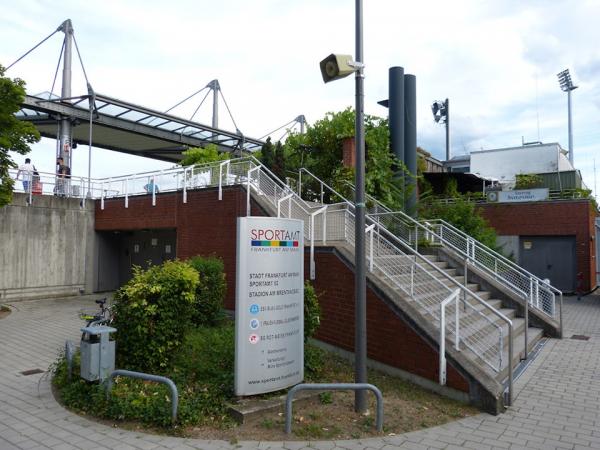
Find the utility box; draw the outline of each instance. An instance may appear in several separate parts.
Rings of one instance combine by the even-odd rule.
[[[118,331],[114,328],[105,326],[90,326],[80,329],[83,333],[80,349],[81,361],[80,377],[88,381],[105,381],[115,369],[115,341],[110,341],[110,334]]]

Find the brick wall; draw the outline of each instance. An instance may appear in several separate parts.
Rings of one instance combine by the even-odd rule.
[[[178,259],[185,259],[198,255],[219,255],[223,260],[228,280],[228,288],[225,301],[227,309],[235,309],[236,241],[237,217],[246,215],[246,192],[237,188],[223,190],[223,199],[219,202],[217,189],[206,189],[187,192],[187,203],[183,203],[182,193],[166,193],[157,195],[154,208],[150,195],[131,197],[129,201],[129,208],[125,208],[123,199],[105,200],[105,210],[100,209],[100,203],[96,201],[96,214],[95,225],[97,231],[118,230],[122,231],[146,229],[176,228],[177,248],[176,254]],[[256,203],[252,202],[251,206],[253,215],[265,215]]]
[[[594,221],[596,214],[592,203],[586,199],[579,201],[565,201],[547,202],[488,204],[479,206],[481,213],[499,235],[562,236],[576,236],[576,250],[577,272],[584,272],[584,284],[583,289],[586,291],[595,286],[596,257],[595,252],[595,245],[591,237],[594,232]]]
[[[99,201],[96,205],[96,231],[177,228],[177,258],[185,259],[198,254],[205,255],[216,254],[224,260],[228,286],[225,308],[235,309],[236,251],[236,218],[246,214],[246,195],[244,189],[230,188],[223,191],[223,200],[219,202],[216,189],[188,191],[187,204],[183,203],[181,194],[172,193],[158,194],[155,207],[151,206],[151,196],[132,197],[129,201],[129,208],[125,208],[123,199],[105,200],[105,209],[101,211]],[[421,337],[380,298],[369,288],[367,294],[368,357],[434,381],[438,381],[438,352]],[[315,287],[320,296],[322,311],[322,321],[317,338],[352,352],[354,347],[354,274],[339,257],[330,252],[316,252],[315,256],[317,277]],[[465,392],[470,391],[467,381],[449,364],[447,377],[449,386]],[[252,203],[252,215],[264,215],[257,204]],[[306,254],[305,267],[309,267],[308,253]]]
[[[386,304],[372,289],[367,288],[367,315],[368,357],[375,360],[437,382],[439,378],[439,352],[430,345]],[[322,312],[321,325],[316,336],[318,339],[349,351],[354,350],[354,273],[334,252],[317,252],[315,256],[316,270],[315,290],[319,295]],[[447,380],[448,386],[469,393],[468,382],[448,363]],[[305,266],[308,267],[310,256],[306,255]]]

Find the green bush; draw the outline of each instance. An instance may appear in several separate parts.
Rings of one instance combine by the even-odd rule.
[[[454,202],[448,204],[434,201],[428,202],[422,202],[420,205],[420,217],[423,219],[442,219],[451,224],[465,233],[489,247],[495,250],[498,249],[496,242],[496,233],[494,229],[490,227],[477,209],[476,204],[457,194],[454,198]]]
[[[527,189],[543,187],[543,179],[540,175],[534,174],[517,174],[515,178],[516,178],[514,189]]]
[[[134,266],[134,277],[115,294],[115,320],[117,347],[117,365],[122,368],[154,373],[163,373],[169,366],[174,353],[178,350],[191,320],[196,289],[199,281],[198,273],[188,264],[178,261],[168,261],[159,266],[152,266],[146,271]]]
[[[320,324],[320,315],[321,313],[317,295],[313,287],[307,279],[304,286],[304,337],[305,341],[309,338],[314,336]]]
[[[214,326],[223,320],[224,316],[224,299],[227,288],[224,270],[224,265],[221,259],[217,257],[205,257],[197,256],[187,261],[199,274],[199,283],[196,289],[194,309],[192,315],[192,322],[197,325],[205,325]]]

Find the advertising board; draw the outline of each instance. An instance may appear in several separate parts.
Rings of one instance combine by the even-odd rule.
[[[237,246],[235,384],[235,395],[252,395],[279,390],[303,381],[304,279],[303,220],[262,217],[239,217],[238,221]]]

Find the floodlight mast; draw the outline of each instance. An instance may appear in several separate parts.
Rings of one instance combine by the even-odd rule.
[[[570,74],[569,69],[566,69],[557,75],[559,82],[560,87],[563,92],[567,92],[568,100],[568,136],[569,156],[569,160],[572,166],[574,166],[573,143],[572,120],[571,92],[579,87],[573,84]]]
[[[449,104],[449,100],[447,97],[444,101],[435,101],[431,106],[434,119],[435,123],[445,123],[446,141],[446,161],[450,161],[450,123]]]

